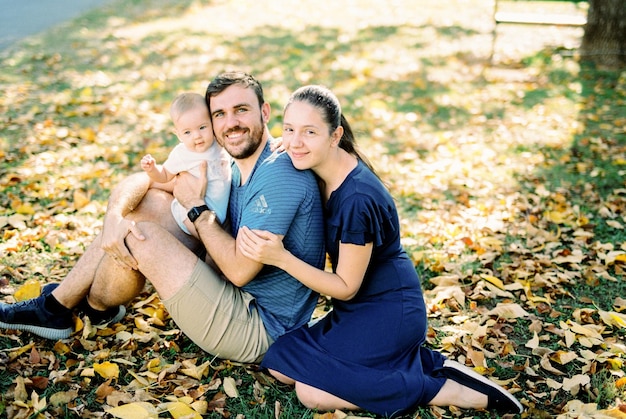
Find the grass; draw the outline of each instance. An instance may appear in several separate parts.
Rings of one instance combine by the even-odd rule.
[[[2,96],[0,100],[0,274],[7,301],[25,280],[60,281],[101,228],[101,219],[110,190],[124,176],[137,170],[140,157],[147,151],[163,158],[175,141],[166,118],[168,102],[181,90],[203,91],[213,74],[234,67],[249,71],[261,80],[273,110],[270,130],[280,136],[282,104],[292,90],[304,83],[328,84],[338,94],[362,146],[395,196],[402,220],[403,238],[423,282],[432,330],[427,344],[458,360],[468,358],[470,348],[485,355],[489,374],[503,380],[515,378],[510,385],[529,410],[523,417],[558,417],[570,401],[597,403],[599,409],[609,408],[625,395],[615,382],[625,371],[600,360],[584,363],[582,355],[612,348],[616,365],[625,356],[613,342],[624,340],[624,328],[605,326],[597,310],[619,310],[619,299],[625,295],[622,262],[606,262],[609,252],[623,252],[626,207],[624,173],[626,162],[626,79],[623,72],[600,72],[578,63],[570,47],[580,41],[581,29],[500,27],[494,64],[489,62],[492,6],[476,0],[415,4],[368,2],[358,9],[341,2],[325,4],[306,0],[293,9],[276,0],[262,3],[137,0],[103,7],[0,53]],[[107,385],[103,377],[81,377],[77,365],[91,366],[103,355],[88,345],[111,352],[108,359],[124,359],[114,390],[138,395],[127,388],[136,372],[145,372],[146,361],[160,357],[166,364],[196,358],[199,365],[212,359],[180,333],[145,342],[118,342],[108,336],[68,340],[72,352],[60,354],[53,344],[25,334],[2,333],[0,339],[0,414],[11,418],[34,410],[17,410],[14,393],[19,376],[49,376],[52,371],[68,371],[70,380],[52,383],[44,391],[29,385],[23,404],[29,404],[32,389],[45,398],[74,388],[78,392],[75,402],[45,410],[48,417],[106,417],[97,387]],[[275,417],[277,402],[284,418],[314,418],[317,414],[302,407],[289,389],[264,380],[253,367],[214,360],[209,374],[188,391],[221,407],[204,417]],[[547,378],[562,384],[563,377],[542,368],[540,350],[527,347],[537,329],[544,350],[578,353],[579,360],[555,367],[570,376],[589,375],[590,384],[576,393],[550,387]],[[566,347],[562,328],[573,319],[586,326],[604,327],[603,344],[588,348],[578,339]],[[492,413],[422,408],[404,418],[470,417],[491,419]],[[457,277],[466,302],[450,299],[434,303],[440,277]],[[519,304],[530,316],[510,319],[484,315],[505,303]],[[240,398],[225,398],[223,386],[207,389],[213,377],[237,381]],[[160,402],[176,391],[177,375],[148,390]],[[10,360],[11,351],[32,341],[44,360],[32,366],[28,352]],[[507,286],[505,295],[487,286],[481,276],[494,276]],[[485,336],[475,342],[465,328],[489,323]],[[119,331],[133,331],[140,312],[133,308]],[[176,328],[170,320],[162,330]],[[567,258],[581,254],[574,263]]]

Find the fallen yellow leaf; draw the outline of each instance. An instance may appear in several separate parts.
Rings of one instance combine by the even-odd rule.
[[[626,386],[626,377],[622,377],[617,380],[616,379],[615,385],[617,388],[621,388],[625,386]]]
[[[107,379],[112,378],[117,379],[119,376],[119,367],[117,364],[113,363],[107,361],[102,363],[94,363],[93,365],[94,371],[104,378]]]
[[[18,357],[26,352],[31,350],[34,346],[35,345],[32,341],[31,343],[13,350],[9,353],[9,359],[12,360],[16,359]]]
[[[15,212],[19,214],[26,215],[31,215],[35,214],[35,210],[31,204],[27,203],[22,203],[14,207]]]
[[[166,404],[167,409],[174,419],[201,419],[202,417],[198,412],[193,409],[188,405],[180,401],[172,402]]]
[[[79,189],[75,189],[73,193],[73,205],[74,209],[78,210],[84,207],[90,203],[90,197],[81,190]]]
[[[40,282],[34,279],[29,279],[14,293],[14,297],[17,302],[22,301],[38,297],[41,293],[41,286]]]
[[[505,289],[504,284],[500,279],[494,276],[488,275],[480,275],[482,279],[483,279],[503,290]]]
[[[147,402],[135,402],[112,408],[105,409],[106,412],[116,417],[123,419],[158,419],[159,414],[156,408]]]
[[[601,310],[597,310],[599,315],[605,324],[612,326],[616,326],[620,328],[626,328],[626,315],[619,313],[611,311],[609,312]]]

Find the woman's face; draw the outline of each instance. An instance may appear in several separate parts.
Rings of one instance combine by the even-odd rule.
[[[310,169],[314,169],[325,161],[331,148],[333,139],[329,133],[329,126],[323,119],[319,109],[305,102],[297,101],[290,104],[286,109],[284,113],[283,124],[283,145],[291,159],[294,166],[299,170]]]

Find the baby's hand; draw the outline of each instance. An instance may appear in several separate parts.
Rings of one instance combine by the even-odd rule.
[[[144,171],[148,172],[152,170],[155,166],[156,165],[156,161],[150,154],[146,154],[141,160],[141,167]]]

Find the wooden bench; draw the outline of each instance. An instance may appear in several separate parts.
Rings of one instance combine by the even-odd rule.
[[[545,25],[579,27],[586,25],[587,19],[587,14],[586,7],[580,7],[586,3],[566,1],[512,1],[494,0],[494,11],[493,18],[494,22],[490,60],[492,62],[495,50],[497,34],[497,28],[499,24]],[[563,11],[563,5],[568,6],[566,11]],[[535,9],[529,12],[525,9]],[[501,10],[504,6],[508,10]]]

